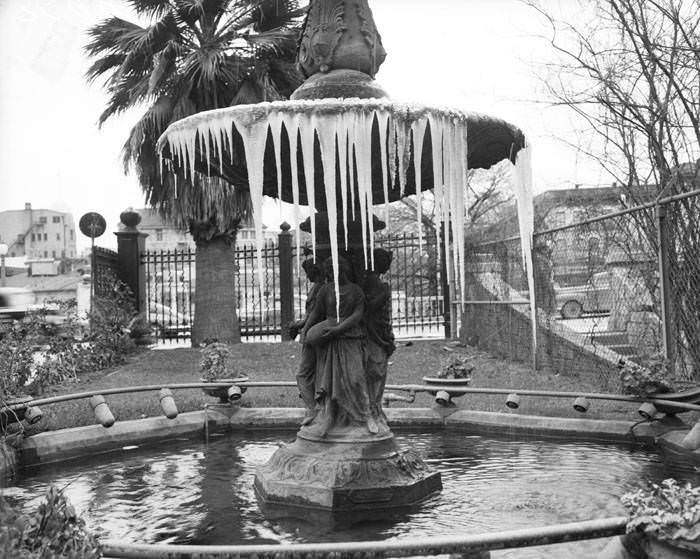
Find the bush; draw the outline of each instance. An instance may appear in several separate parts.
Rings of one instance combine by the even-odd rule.
[[[126,355],[136,347],[126,328],[135,313],[128,290],[118,280],[113,280],[109,295],[96,298],[94,310],[89,316],[90,326],[78,314],[75,300],[57,302],[66,321],[58,326],[47,323],[46,310],[31,312],[23,319],[14,323],[0,340],[0,362],[4,365],[0,371],[0,405],[12,397],[28,394],[34,396],[41,395],[48,387],[64,382],[75,381],[81,373],[99,370],[122,363]]]
[[[677,481],[672,479],[663,480],[662,485],[652,484],[649,489],[627,494],[622,497],[622,502],[629,511],[630,519],[627,525],[627,533],[640,532],[658,539],[670,541],[681,540],[688,542],[700,542],[700,487],[693,487],[688,483],[680,486]]]
[[[643,367],[631,362],[622,362],[618,365],[621,385],[623,393],[643,397],[647,397],[653,394],[669,392],[673,390],[672,386],[668,378],[668,365],[665,359],[659,356],[651,358],[647,367]]]
[[[29,515],[22,515],[0,497],[0,556],[15,559],[96,559],[102,556],[98,540],[86,530],[84,520],[76,514],[75,510],[61,491],[53,487],[49,491],[45,499],[34,513]]]

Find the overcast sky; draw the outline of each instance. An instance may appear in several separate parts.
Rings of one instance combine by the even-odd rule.
[[[83,54],[87,28],[112,15],[134,19],[122,0],[0,0],[0,210],[22,208],[26,201],[34,206],[72,212],[76,220],[88,210],[102,213],[113,231],[120,212],[127,207],[144,207],[143,197],[134,177],[124,175],[120,159],[121,146],[140,111],[124,114],[97,130],[96,121],[107,100],[98,83],[88,87],[83,77],[89,62]],[[560,109],[554,109],[543,103],[542,86],[535,74],[538,65],[552,57],[542,36],[548,32],[544,20],[518,0],[369,0],[388,56],[377,77],[395,100],[442,104],[501,117],[523,128],[534,148],[535,191],[611,182],[607,176],[556,138],[564,137],[574,142],[570,117]],[[563,15],[574,14],[572,1],[547,1]],[[270,227],[277,227],[280,215],[268,207],[265,217]],[[99,244],[110,246],[113,239],[103,238]]]

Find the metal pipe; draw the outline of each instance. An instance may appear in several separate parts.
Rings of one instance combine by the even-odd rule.
[[[527,305],[531,304],[529,300],[466,300],[464,301],[454,301],[450,304],[455,305],[520,305],[518,304]]]
[[[297,387],[296,383],[292,381],[249,381],[235,382],[234,378],[232,382],[203,382],[162,385],[149,385],[104,389],[32,400],[23,404],[15,404],[3,409],[15,410],[24,408],[29,404],[39,406],[86,398],[96,395],[107,395],[153,391],[158,391],[164,388],[179,390],[218,386],[229,387],[234,384],[241,387],[252,388],[268,388]],[[635,403],[650,402],[668,407],[674,407],[680,410],[700,411],[700,405],[657,398],[643,398],[614,394],[532,390],[483,388],[469,387],[455,387],[449,386],[449,392],[457,394],[477,394],[506,395],[515,392],[522,396],[576,399],[578,397],[600,400],[621,401]],[[384,389],[408,392],[425,392],[432,393],[437,391],[438,387],[417,384],[395,385],[387,384]]]
[[[377,542],[354,542],[232,546],[222,545],[169,545],[127,544],[115,541],[106,541],[101,545],[105,556],[122,559],[187,559],[255,557],[259,559],[282,559],[290,557],[325,558],[330,556],[345,557],[409,557],[419,555],[437,555],[545,545],[607,537],[624,534],[627,522],[627,517],[612,517],[543,527],[529,528],[474,535],[460,535],[405,539]]]

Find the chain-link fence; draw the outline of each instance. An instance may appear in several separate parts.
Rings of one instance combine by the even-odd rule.
[[[606,382],[613,376],[616,364],[621,360],[644,364],[661,356],[669,357],[676,378],[700,380],[700,221],[700,192],[693,192],[570,225],[535,233],[533,245],[533,262],[537,316],[537,361],[539,366],[565,372],[595,368]],[[463,321],[464,334],[469,342],[478,344],[503,356],[524,360],[532,357],[532,340],[528,290],[519,237],[470,246],[469,252],[467,301]]]

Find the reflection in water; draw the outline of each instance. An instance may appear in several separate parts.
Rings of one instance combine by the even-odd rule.
[[[217,544],[358,540],[472,533],[537,526],[625,514],[618,498],[624,493],[670,476],[700,484],[700,475],[690,466],[667,462],[656,453],[639,447],[614,446],[580,442],[556,443],[551,441],[499,439],[442,432],[427,434],[405,434],[398,437],[400,444],[416,448],[442,472],[443,491],[412,511],[363,522],[363,518],[332,528],[307,516],[268,522],[260,513],[253,490],[254,469],[268,460],[280,443],[293,437],[289,434],[254,434],[255,440],[232,436],[211,439],[208,445],[191,441],[169,441],[158,447],[114,454],[26,473],[9,492],[12,499],[33,507],[42,499],[49,484],[65,487],[69,498],[103,538],[137,542]],[[492,557],[585,557],[602,548],[604,540],[534,549],[494,552]]]

